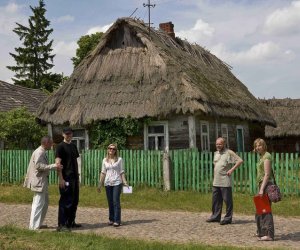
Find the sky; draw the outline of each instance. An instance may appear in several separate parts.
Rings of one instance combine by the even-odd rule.
[[[152,26],[158,28],[159,23],[173,21],[175,35],[192,43],[196,43],[205,48],[232,67],[232,72],[249,90],[255,96],[261,98],[300,98],[300,0],[163,0],[150,0],[156,6],[151,9],[151,18]],[[62,73],[68,77],[74,69],[71,59],[75,55],[78,40],[81,36],[99,31],[105,32],[118,18],[130,16],[137,7],[137,11],[131,16],[148,22],[148,9],[142,5],[149,0],[45,0],[46,8],[46,18],[51,22],[50,27],[54,29],[51,36],[53,40],[54,64],[53,72]],[[16,26],[16,22],[26,25],[28,24],[28,18],[32,13],[29,6],[38,6],[38,0],[0,0],[0,80],[12,83],[13,72],[5,68],[14,64],[14,60],[8,53],[14,53],[14,48],[22,46],[19,37],[12,31]]]

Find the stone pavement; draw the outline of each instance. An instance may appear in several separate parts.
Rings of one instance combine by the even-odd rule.
[[[300,249],[300,217],[286,218],[274,215],[275,231],[275,241],[271,242],[260,242],[254,235],[256,228],[254,216],[250,216],[235,214],[233,224],[221,226],[217,223],[206,223],[205,220],[209,217],[208,213],[175,212],[171,211],[152,211],[142,210],[122,209],[122,227],[116,228],[107,225],[108,217],[108,213],[107,209],[101,208],[95,208],[79,207],[77,214],[77,223],[81,223],[84,227],[72,231],[78,233],[93,233],[113,237],[122,237],[134,239],[151,240],[164,242],[185,243],[189,242],[216,245],[230,245],[242,247],[257,247],[264,248],[280,247],[288,249]],[[0,226],[11,224],[24,228],[28,228],[31,205],[11,205],[0,203]],[[50,205],[45,223],[49,227],[43,230],[55,231],[57,223],[57,207]]]

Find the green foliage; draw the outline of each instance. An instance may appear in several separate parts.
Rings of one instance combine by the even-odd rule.
[[[76,57],[74,57],[71,59],[73,62],[74,67],[78,66],[81,61],[87,56],[89,52],[93,50],[99,42],[103,34],[102,32],[96,32],[96,33],[89,35],[85,35],[80,37],[80,38],[77,42],[78,46],[79,46],[76,51]]]
[[[39,145],[41,137],[47,134],[46,128],[41,127],[40,125],[36,123],[35,116],[28,112],[26,108],[18,108],[7,112],[0,112],[0,139],[4,141],[5,149],[31,149],[36,147]]]
[[[44,1],[40,0],[39,2],[39,6],[35,7],[30,7],[33,13],[34,14],[28,18],[28,27],[17,23],[17,27],[13,30],[19,37],[23,44],[23,47],[15,48],[16,53],[10,53],[16,62],[16,66],[7,66],[7,68],[15,72],[15,78],[13,78],[15,84],[31,88],[41,89],[45,89],[51,92],[61,83],[61,77],[58,77],[58,74],[53,74],[48,72],[53,66],[53,59],[55,55],[51,54],[53,40],[49,41],[49,36],[53,31],[53,29],[49,29],[50,22],[45,17],[46,11]]]
[[[106,148],[109,144],[113,143],[117,144],[119,149],[123,149],[126,147],[126,143],[127,137],[139,134],[143,126],[144,121],[127,117],[129,118],[118,118],[107,121],[100,121],[97,123],[91,124],[90,129],[90,134],[91,142],[94,148]]]

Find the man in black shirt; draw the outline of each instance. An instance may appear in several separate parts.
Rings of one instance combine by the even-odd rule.
[[[59,181],[59,187],[60,195],[58,217],[58,231],[68,231],[72,228],[77,227],[81,227],[81,225],[75,223],[76,212],[79,200],[79,179],[77,157],[78,159],[79,155],[76,145],[72,143],[73,131],[71,128],[64,128],[62,134],[64,138],[62,142],[57,145],[56,152],[56,162],[63,166],[62,170],[58,171]]]

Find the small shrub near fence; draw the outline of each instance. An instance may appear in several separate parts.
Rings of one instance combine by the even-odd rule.
[[[172,190],[192,190],[207,193],[211,191],[213,178],[213,153],[202,153],[195,150],[173,150],[169,152]],[[127,180],[132,186],[145,185],[159,188],[163,186],[163,153],[159,151],[129,150],[120,150],[120,156],[123,157]],[[273,168],[275,171],[276,180],[281,189],[284,194],[300,194],[300,163],[298,154],[289,153],[273,153]],[[0,183],[12,183],[19,184],[23,183],[32,151],[28,150],[0,150]],[[235,192],[249,193],[253,194],[257,192],[256,175],[256,164],[258,157],[255,153],[238,153],[244,162],[233,174],[233,188]],[[106,152],[105,150],[88,150],[81,153],[81,181],[82,185],[95,186],[98,184],[99,173],[101,170],[102,161]],[[49,183],[53,184],[57,183],[57,176],[56,171],[51,171],[49,178]],[[54,152],[49,150],[48,154],[49,162],[54,162]]]

